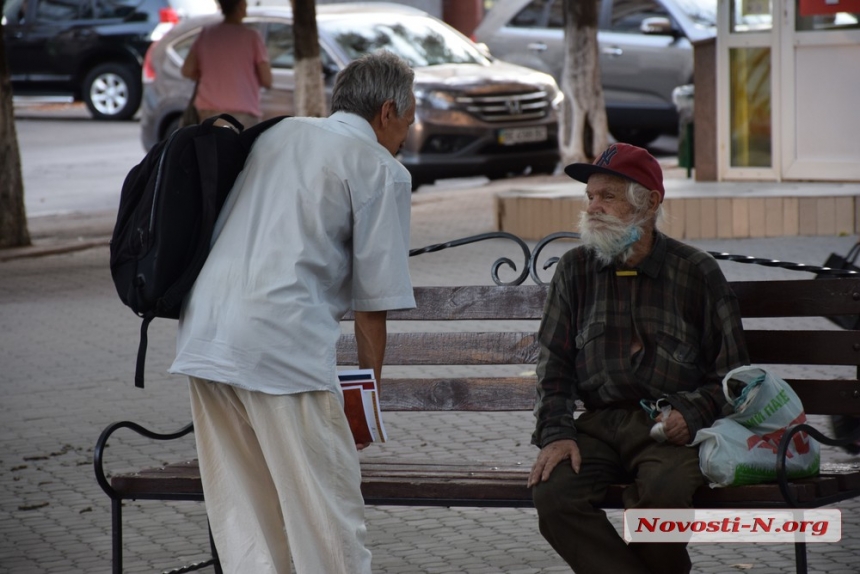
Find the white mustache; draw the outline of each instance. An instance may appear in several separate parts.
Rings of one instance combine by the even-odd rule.
[[[614,228],[620,232],[626,229],[628,224],[619,218],[608,214],[586,214],[586,219],[589,224],[598,223],[602,223]]]

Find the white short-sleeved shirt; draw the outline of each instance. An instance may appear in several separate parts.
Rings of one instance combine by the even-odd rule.
[[[216,222],[212,250],[184,304],[177,334],[177,356],[169,372],[204,378],[270,394],[283,394],[319,390],[337,391],[336,344],[341,331],[339,321],[348,310],[377,311],[415,307],[408,265],[411,187],[410,173],[379,143],[369,123],[361,117],[339,111],[328,118],[293,118],[282,121],[259,136]]]

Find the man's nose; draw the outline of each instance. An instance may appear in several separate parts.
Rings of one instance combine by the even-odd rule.
[[[592,214],[600,214],[604,213],[604,209],[602,203],[596,198],[589,201],[587,207],[587,213]]]

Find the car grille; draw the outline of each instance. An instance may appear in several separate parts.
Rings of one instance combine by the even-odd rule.
[[[517,155],[525,153],[556,149],[558,148],[558,142],[556,137],[550,137],[547,141],[525,144],[521,144],[513,146],[508,146],[493,144],[489,144],[482,147],[477,153],[480,155],[503,155],[508,154],[513,155]]]
[[[548,94],[544,91],[515,94],[502,94],[471,96],[458,96],[456,101],[470,113],[484,121],[491,122],[502,122],[519,121],[539,119],[545,117],[549,112],[550,105],[547,98]]]

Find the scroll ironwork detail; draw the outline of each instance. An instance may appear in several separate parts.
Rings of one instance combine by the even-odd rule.
[[[521,285],[529,276],[536,285],[548,285],[539,276],[538,262],[541,252],[549,243],[561,239],[580,239],[580,233],[563,231],[548,235],[538,241],[532,250],[522,238],[507,232],[492,232],[480,234],[410,250],[410,257],[492,239],[505,239],[515,242],[523,252],[524,262],[522,270],[514,280],[507,282],[500,280],[499,270],[504,264],[517,272],[517,265],[508,257],[500,257],[491,265],[491,278],[496,285],[503,286]],[[857,271],[804,264],[750,256],[708,251],[715,259],[811,273],[821,277],[860,277]],[[560,257],[549,257],[540,269],[545,271],[557,263]]]

